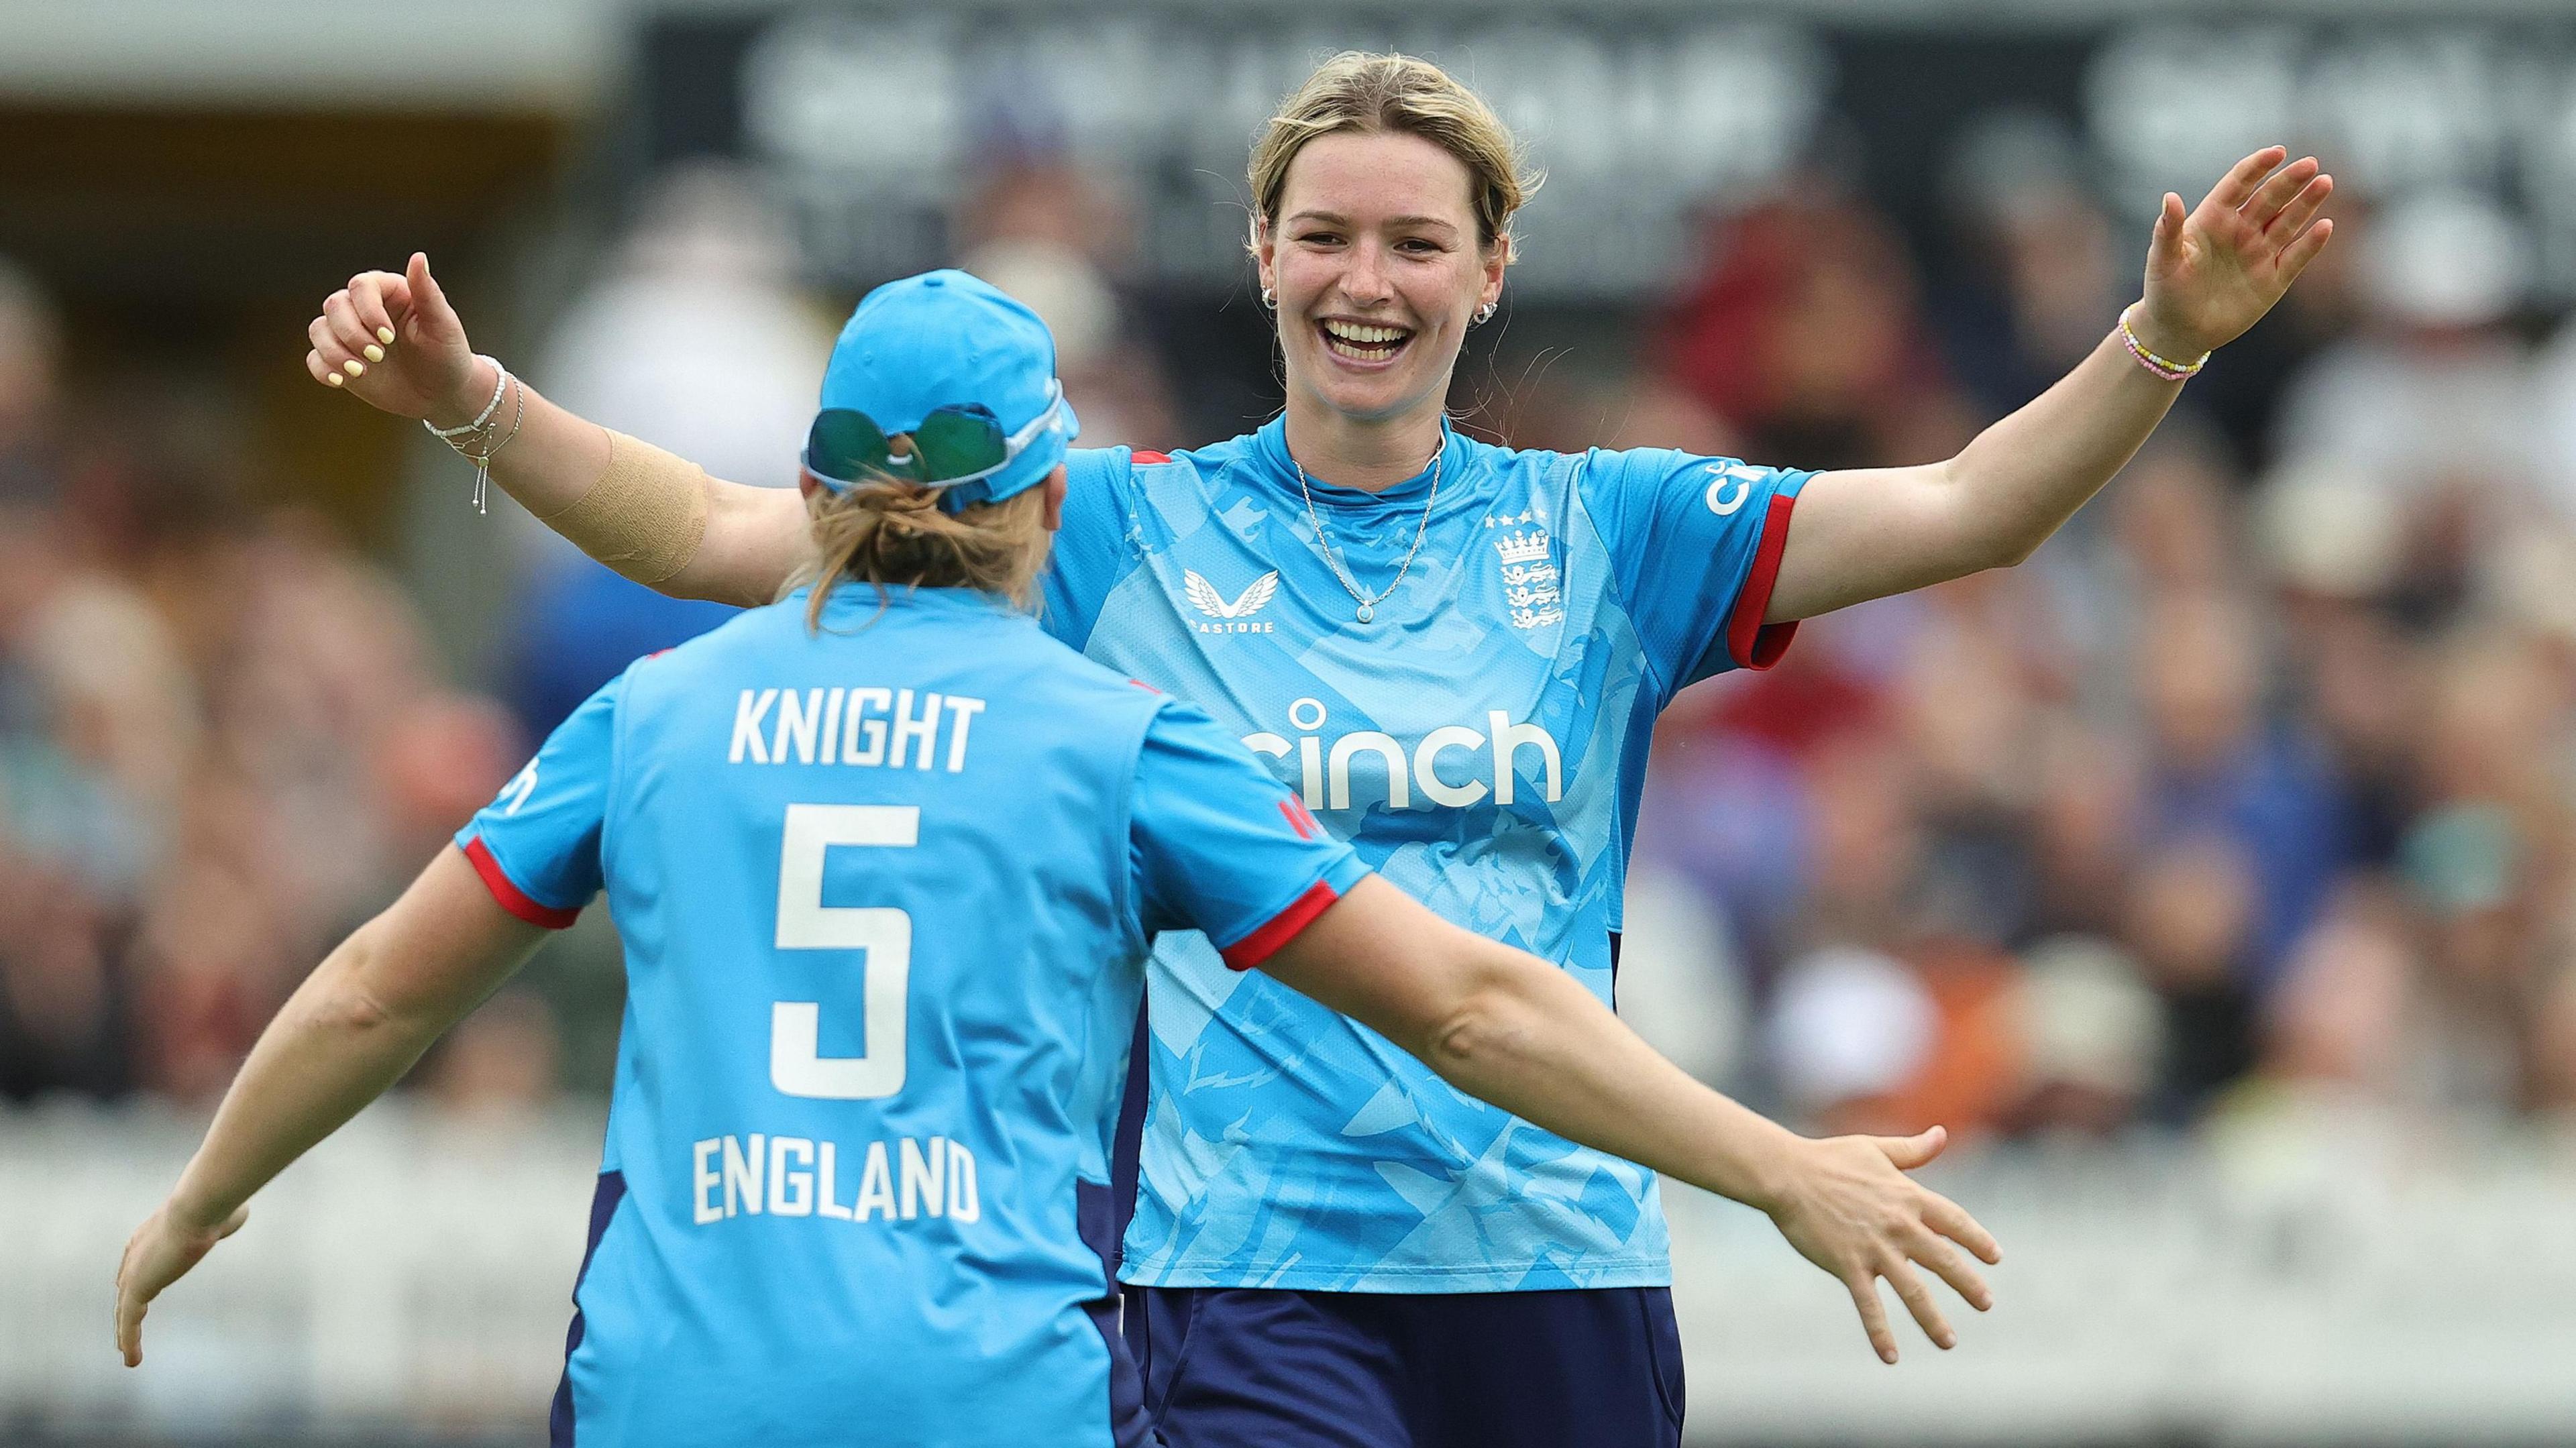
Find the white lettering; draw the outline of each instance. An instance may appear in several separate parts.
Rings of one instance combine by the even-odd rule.
[[[870,1143],[864,1164],[862,1182],[854,1209],[855,1220],[862,1222],[870,1220],[873,1213],[881,1208],[888,1221],[897,1220],[897,1206],[887,1150],[883,1141]]]
[[[705,1139],[692,1144],[693,1215],[695,1223],[703,1225],[720,1220],[729,1213],[710,1196],[721,1185],[722,1179],[709,1165],[722,1144],[720,1139]]]
[[[768,1169],[769,1178],[768,1209],[770,1215],[782,1217],[813,1215],[814,1174],[809,1168],[816,1157],[814,1142],[802,1138],[773,1136],[770,1141]],[[787,1163],[791,1157],[797,1158],[804,1166],[791,1170]]]
[[[886,688],[864,687],[849,690],[848,716],[844,737],[842,762],[849,765],[876,766],[883,762],[886,743],[887,726],[880,717],[861,721],[862,705],[870,706],[880,716],[891,707],[892,695]],[[864,750],[859,746],[863,732],[867,742]]]
[[[1301,769],[1301,798],[1310,810],[1323,808],[1322,778],[1323,774],[1319,740],[1313,736],[1303,736],[1299,742]]]
[[[797,763],[812,764],[821,713],[821,689],[809,689],[801,696],[794,690],[784,691],[779,700],[779,715],[770,754],[773,761],[784,763],[789,758],[791,742]]]
[[[823,1217],[845,1220],[852,1220],[852,1209],[835,1201],[836,1186],[837,1144],[828,1140],[818,1144],[818,1159],[816,1177],[816,1212]]]
[[[1290,741],[1274,733],[1258,732],[1243,737],[1242,742],[1248,749],[1272,758],[1285,758],[1290,752],[1292,747]]]
[[[842,706],[846,689],[839,687],[830,689],[826,698],[825,713],[818,758],[828,764],[834,761],[838,752],[838,740]]]
[[[894,719],[893,751],[891,767],[900,768],[905,766],[910,741],[918,740],[918,769],[927,770],[931,767],[932,750],[941,706],[941,696],[936,692],[925,693],[923,714],[917,719],[910,714],[915,691],[904,689],[897,692]]]
[[[917,1139],[906,1137],[900,1142],[901,1189],[901,1217],[907,1220],[915,1219],[924,1203],[932,1217],[942,1216],[944,1205],[945,1138],[931,1138],[926,1156]]]
[[[951,773],[963,772],[972,717],[984,710],[985,700],[951,695],[943,701],[950,714],[951,737],[946,768]]]
[[[1495,799],[1498,804],[1512,804],[1515,799],[1514,759],[1520,747],[1533,744],[1541,750],[1546,775],[1545,800],[1553,803],[1561,798],[1561,759],[1557,743],[1544,728],[1535,724],[1514,724],[1505,712],[1497,710],[1488,714],[1495,774]]]
[[[971,1223],[981,1220],[975,1158],[962,1143],[947,1139],[946,1150],[949,1195],[948,1217],[952,1222]],[[946,1139],[934,1137],[934,1143]]]
[[[764,1136],[756,1132],[749,1137],[749,1151],[745,1153],[739,1140],[729,1135],[723,1138],[724,1215],[731,1218],[741,1211],[759,1215],[763,1210],[762,1183],[765,1163]]]
[[[761,727],[765,716],[780,692],[774,688],[759,691],[757,696],[748,688],[740,693],[728,757],[730,762],[738,763],[744,760],[747,751],[753,763],[769,763],[770,756],[763,746]]]
[[[1394,808],[1407,808],[1410,803],[1406,761],[1402,745],[1389,735],[1376,731],[1361,731],[1345,735],[1336,741],[1330,756],[1331,808],[1347,809],[1350,802],[1350,763],[1353,755],[1363,749],[1375,751],[1384,760],[1387,783],[1387,803]]]
[[[1454,725],[1437,728],[1422,738],[1414,754],[1414,773],[1423,793],[1438,804],[1454,807],[1472,807],[1486,796],[1488,789],[1482,781],[1472,780],[1463,785],[1452,785],[1441,779],[1437,769],[1438,755],[1450,748],[1478,749],[1485,744],[1485,736],[1469,728]]]

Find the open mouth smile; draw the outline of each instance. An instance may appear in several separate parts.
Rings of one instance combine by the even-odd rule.
[[[1392,325],[1364,323],[1339,319],[1325,319],[1317,323],[1318,332],[1327,350],[1340,358],[1356,363],[1373,364],[1391,362],[1415,336],[1411,329]]]

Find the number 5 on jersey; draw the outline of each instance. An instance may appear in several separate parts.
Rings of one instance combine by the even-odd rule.
[[[825,1057],[818,1054],[820,1002],[779,1000],[773,1003],[769,1078],[778,1091],[794,1097],[853,1100],[890,1097],[903,1087],[906,1069],[906,1025],[912,922],[907,910],[883,907],[828,907],[821,903],[826,852],[833,846],[914,847],[918,842],[920,808],[911,806],[793,804],[787,808],[782,847],[775,944],[781,950],[864,951],[864,1051],[858,1057]]]

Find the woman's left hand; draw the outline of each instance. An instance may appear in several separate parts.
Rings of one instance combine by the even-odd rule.
[[[2186,363],[2237,338],[2269,311],[2331,236],[2334,223],[2316,216],[2334,187],[2313,156],[2284,164],[2287,149],[2273,145],[2239,162],[2188,214],[2179,195],[2167,192],[2153,234],[2145,270],[2145,299],[2131,312],[2130,323],[2142,345],[2166,358]]]
[[[225,1220],[208,1227],[184,1221],[172,1204],[166,1204],[137,1229],[127,1246],[117,1272],[115,1322],[117,1344],[128,1368],[141,1364],[141,1323],[150,1303],[163,1290],[194,1267],[220,1241],[239,1229],[247,1218],[247,1207],[235,1208]]]

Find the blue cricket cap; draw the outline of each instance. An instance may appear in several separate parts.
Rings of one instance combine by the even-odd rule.
[[[1002,465],[987,475],[949,484],[941,505],[951,510],[1009,498],[1042,481],[1062,460],[1080,425],[1055,376],[1056,347],[1045,323],[1027,306],[967,272],[944,268],[884,284],[864,296],[837,338],[822,385],[820,407],[864,412],[887,436],[911,433],[934,409],[975,404],[994,414],[1012,450]]]

